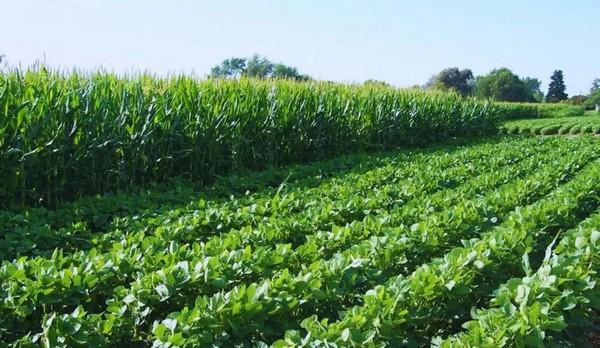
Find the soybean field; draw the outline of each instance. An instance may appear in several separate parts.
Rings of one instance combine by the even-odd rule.
[[[507,135],[445,140],[425,147],[345,155],[315,162],[221,176],[206,186],[184,180],[154,185],[135,191],[83,197],[51,206],[3,210],[0,216],[1,239],[0,296],[0,345],[12,347],[360,347],[458,347],[589,346],[588,338],[600,306],[598,271],[600,267],[600,139],[593,137],[527,137]]]

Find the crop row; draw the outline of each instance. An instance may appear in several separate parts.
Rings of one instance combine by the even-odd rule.
[[[154,327],[156,342],[184,343],[191,346],[205,342],[227,343],[277,339],[285,330],[297,326],[303,318],[311,314],[333,318],[337,317],[337,309],[351,306],[362,299],[357,295],[399,273],[408,275],[420,264],[460,244],[460,239],[474,237],[506,219],[506,214],[517,206],[534,202],[558,184],[567,181],[588,161],[597,155],[590,140],[583,139],[571,143],[552,140],[554,146],[561,145],[558,150],[545,150],[542,145],[535,153],[524,154],[524,158],[498,171],[498,178],[485,173],[458,186],[446,188],[431,194],[435,199],[418,203],[418,194],[402,208],[391,206],[375,215],[382,220],[365,218],[361,227],[354,230],[351,225],[321,234],[292,249],[283,244],[260,250],[260,244],[210,258],[190,258],[191,252],[178,255],[178,244],[171,244],[171,266],[149,273],[145,279],[116,290],[114,299],[109,299],[106,312],[99,314],[87,313],[90,307],[79,307],[72,315],[49,312],[41,320],[44,331],[37,339],[57,337],[71,344],[89,342],[118,344],[145,337],[144,332],[136,332],[137,328],[150,324],[149,318],[159,318],[170,311],[196,303],[192,308],[173,313]],[[266,275],[271,272],[252,265],[266,265],[264,261],[250,255],[264,249],[265,255],[296,255],[275,265],[266,264],[276,271],[271,278],[256,282],[240,274],[234,275],[250,283],[226,285],[230,289],[211,294],[219,288],[201,278],[207,276],[228,269]],[[199,261],[207,259],[220,260],[216,268]],[[195,299],[202,283],[214,287],[199,291],[206,293]],[[52,328],[64,328],[58,336],[49,334]],[[202,255],[201,244],[191,250]],[[492,165],[501,168],[505,157]],[[153,253],[144,253],[143,259],[151,259]],[[537,172],[525,176],[537,166],[541,166]],[[462,174],[478,175],[472,169]],[[237,256],[245,254],[249,257],[236,260]],[[397,222],[382,227],[388,220]],[[348,242],[336,242],[341,237]],[[320,255],[330,258],[319,259]]]
[[[545,198],[531,205],[518,209],[502,224],[483,234],[480,239],[465,241],[463,247],[455,248],[443,257],[424,264],[407,276],[401,275],[366,292],[363,297],[364,304],[348,309],[341,320],[331,323],[326,319],[319,321],[315,315],[304,321],[302,327],[309,332],[303,340],[296,330],[288,332],[284,340],[275,343],[279,346],[290,344],[301,345],[333,343],[360,346],[367,344],[379,345],[400,342],[407,345],[425,345],[434,336],[453,330],[464,321],[469,309],[484,300],[490,292],[511,276],[522,273],[522,255],[532,250],[537,251],[551,241],[556,232],[571,227],[597,207],[600,184],[597,179],[600,174],[600,161],[595,161],[569,182],[562,186]],[[183,321],[179,330],[172,334],[162,332],[161,341],[165,341],[173,335],[189,333],[197,324],[192,320],[197,312],[183,313],[171,318]]]
[[[562,103],[526,103],[504,102],[498,102],[494,105],[497,110],[499,116],[506,120],[525,119],[551,118],[583,116],[585,111],[583,107],[579,106]]]
[[[553,243],[548,247],[542,264],[534,273],[530,268],[526,253],[523,258],[527,273],[524,277],[510,279],[497,290],[489,308],[473,311],[474,319],[464,324],[465,331],[443,340],[436,340],[434,345],[441,348],[458,347],[512,347],[521,346],[542,347],[549,344],[560,346],[561,337],[566,328],[580,327],[588,330],[592,327],[591,322],[594,317],[593,310],[600,309],[598,274],[600,270],[600,215],[596,214],[583,222],[575,229],[563,235],[557,247],[552,251]],[[581,345],[586,345],[585,336],[576,337]]]
[[[284,190],[315,187],[332,178],[348,174],[360,174],[382,166],[395,164],[395,160],[409,161],[408,150],[403,152],[397,151],[390,153],[347,155],[328,160],[305,165],[291,165],[280,168],[271,168],[258,172],[248,172],[220,177],[210,186],[200,187],[191,182],[176,180],[167,184],[146,187],[145,189],[130,189],[129,193],[123,192],[92,196],[86,196],[72,202],[65,203],[53,209],[37,207],[14,211],[4,210],[0,212],[0,227],[3,233],[13,232],[17,229],[40,229],[45,227],[53,233],[63,235],[65,231],[56,231],[76,225],[83,226],[93,232],[105,232],[116,218],[137,216],[142,217],[168,209],[177,210],[199,201],[220,202],[234,198],[238,199],[243,196],[261,194],[272,195],[273,189],[281,190],[280,186],[285,185]],[[449,144],[428,147],[427,151],[433,152],[441,148],[445,151],[452,151],[457,147]]]
[[[507,122],[500,127],[501,133],[514,134],[525,134],[546,135],[561,134],[559,135],[569,134],[573,135],[578,134],[600,134],[600,117],[590,116],[585,116],[581,117],[575,117],[551,119],[522,120]]]
[[[47,255],[59,246],[65,251],[90,248],[102,244],[110,246],[130,230],[142,230],[155,235],[157,229],[172,222],[177,222],[193,233],[191,239],[221,233],[232,228],[240,228],[248,225],[253,226],[275,214],[279,216],[296,212],[304,212],[318,201],[334,202],[346,195],[362,196],[385,184],[394,183],[422,171],[430,177],[420,178],[426,187],[433,189],[438,185],[452,185],[458,172],[444,173],[446,177],[432,178],[444,169],[471,160],[488,157],[494,147],[494,143],[486,145],[460,148],[450,147],[443,150],[412,153],[399,153],[393,158],[381,159],[379,167],[365,172],[352,173],[322,182],[317,186],[312,185],[306,186],[303,180],[275,188],[265,189],[255,193],[233,198],[208,200],[201,197],[176,206],[167,204],[163,207],[140,213],[136,205],[148,206],[145,202],[138,203],[138,195],[118,203],[112,197],[108,200],[114,207],[124,204],[137,213],[131,216],[115,217],[109,222],[105,222],[101,230],[95,232],[85,219],[79,220],[72,212],[97,212],[87,201],[82,205],[69,205],[56,211],[49,212],[44,209],[35,209],[33,214],[13,215],[7,222],[6,230],[3,234],[4,247],[0,252],[0,256],[10,259],[20,255]],[[163,201],[174,196],[169,191],[164,199],[160,194],[156,199]],[[181,189],[184,198],[193,193]],[[456,155],[445,153],[449,150],[456,151]],[[498,143],[510,145],[513,141]],[[61,222],[61,218],[71,223]],[[105,207],[110,205],[100,204]]]
[[[385,208],[380,212],[373,212],[363,221],[344,227],[335,227],[328,233],[301,231],[296,227],[304,222],[314,227],[314,221],[307,218],[299,220],[297,216],[287,219],[294,221],[295,229],[290,228],[281,214],[254,229],[250,227],[213,237],[205,243],[187,247],[174,244],[167,248],[163,234],[155,238],[138,233],[127,236],[127,242],[105,250],[106,254],[97,254],[100,250],[78,253],[69,258],[58,254],[48,260],[39,258],[16,264],[17,268],[8,268],[8,277],[3,278],[7,289],[12,289],[4,296],[14,298],[23,298],[24,302],[8,304],[19,315],[22,329],[25,317],[36,317],[35,313],[43,309],[50,311],[66,306],[80,304],[83,298],[101,299],[110,294],[115,284],[123,284],[141,276],[138,272],[163,269],[148,275],[155,283],[171,274],[179,262],[200,263],[212,266],[202,271],[210,276],[204,276],[203,282],[213,290],[248,277],[248,272],[263,276],[294,260],[300,265],[303,261],[314,260],[336,248],[366,237],[385,226],[414,221],[441,204],[449,204],[468,192],[475,193],[483,191],[529,170],[541,160],[534,156],[527,166],[510,166],[502,173],[497,174],[492,170],[499,169],[542,151],[544,147],[551,148],[557,143],[546,141],[544,146],[532,152],[521,151],[511,143],[493,146],[483,151],[483,147],[452,155],[453,161],[459,160],[464,163],[458,167],[439,172],[434,170],[436,161],[424,161],[430,164],[426,167],[416,166],[421,170],[409,181],[396,183],[405,193],[405,199],[413,197],[404,209],[394,208],[389,203],[390,189],[385,189],[381,195],[371,195],[368,200],[359,201],[362,205],[352,207],[358,212],[375,207]],[[484,168],[481,154],[490,154],[501,150],[502,155],[489,162],[492,171],[455,191],[452,186],[436,193],[426,201],[427,195],[417,193],[427,187],[424,183],[428,181],[436,182],[447,177],[452,177],[459,182],[463,182]],[[289,241],[285,234],[309,239],[292,255],[289,251],[290,245],[282,244],[273,248],[260,246]],[[338,186],[338,200],[331,202],[343,207],[357,202],[352,190],[345,199]],[[17,273],[17,277],[10,277],[11,270],[24,269],[28,277],[23,278],[21,273]],[[168,240],[181,239],[176,235],[180,222],[174,226],[175,232],[170,234]],[[173,284],[166,289],[174,293],[181,292]],[[38,273],[51,268],[53,273]],[[402,199],[391,203],[402,205]],[[433,172],[437,178],[429,177]],[[89,275],[81,279],[84,272]],[[315,202],[312,197],[307,201]]]

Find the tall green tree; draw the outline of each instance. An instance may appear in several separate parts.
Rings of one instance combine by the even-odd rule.
[[[544,95],[541,89],[542,82],[539,79],[530,77],[524,77],[523,80],[531,90],[533,94],[534,99],[538,102],[542,102],[543,100]]]
[[[310,79],[309,75],[304,75],[299,73],[297,68],[280,63],[273,65],[271,77],[277,79],[291,79],[301,81],[305,81]]]
[[[246,59],[242,58],[232,57],[232,58],[224,60],[220,65],[214,66],[211,70],[210,76],[215,78],[219,78],[238,77],[244,73],[246,69]]]
[[[590,94],[592,94],[596,92],[596,91],[600,91],[600,78],[595,78],[592,83],[592,87],[590,89]]]
[[[443,70],[439,73],[431,77],[425,88],[429,88],[445,90],[454,90],[464,96],[471,95],[474,89],[474,77],[472,71],[468,69],[461,70],[456,67],[452,67]]]
[[[480,76],[476,79],[475,95],[480,98],[489,98],[500,101],[523,102],[533,102],[535,99],[532,90],[528,84],[517,75],[513,73],[510,69],[504,68],[492,70],[488,75]]]
[[[310,76],[299,73],[297,68],[280,63],[275,64],[265,57],[254,54],[250,59],[233,57],[225,60],[221,63],[211,68],[209,76],[215,78],[237,78],[241,76],[246,76],[256,78],[294,79],[300,81],[306,81],[311,79]]]
[[[585,100],[584,105],[587,109],[592,109],[596,108],[596,105],[600,105],[600,89],[599,89],[589,95]]]
[[[562,70],[555,70],[552,75],[550,79],[551,79],[549,86],[548,92],[546,96],[546,101],[551,102],[557,102],[568,99],[568,96],[566,92],[566,86],[564,82],[564,76]]]
[[[249,77],[260,78],[266,78],[270,76],[273,70],[273,64],[266,57],[262,57],[256,54],[247,61],[245,75]]]

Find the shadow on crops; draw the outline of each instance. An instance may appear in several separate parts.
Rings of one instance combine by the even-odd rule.
[[[441,143],[424,147],[382,152],[345,155],[333,159],[306,164],[286,166],[281,168],[271,168],[259,172],[245,171],[217,178],[212,184],[205,186],[175,177],[171,182],[163,184],[151,184],[144,187],[135,187],[127,192],[107,193],[103,195],[86,196],[71,202],[63,203],[53,209],[38,207],[28,207],[23,209],[0,211],[0,259],[13,259],[19,256],[48,256],[58,247],[66,253],[93,248],[95,237],[110,230],[115,219],[125,217],[138,220],[155,217],[166,211],[185,209],[201,200],[215,204],[224,203],[232,199],[252,194],[271,196],[280,189],[282,192],[303,190],[316,187],[334,178],[342,178],[349,175],[360,175],[381,166],[388,160],[408,151],[419,151],[423,153],[439,151],[451,152],[460,147],[496,143],[500,137],[489,137],[485,138],[461,138],[449,139]]]

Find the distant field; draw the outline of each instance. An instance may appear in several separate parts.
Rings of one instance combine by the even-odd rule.
[[[585,116],[541,119],[526,119],[509,121],[500,126],[500,132],[510,134],[530,134],[541,135],[564,134],[600,134],[600,115],[593,112],[587,112]]]

